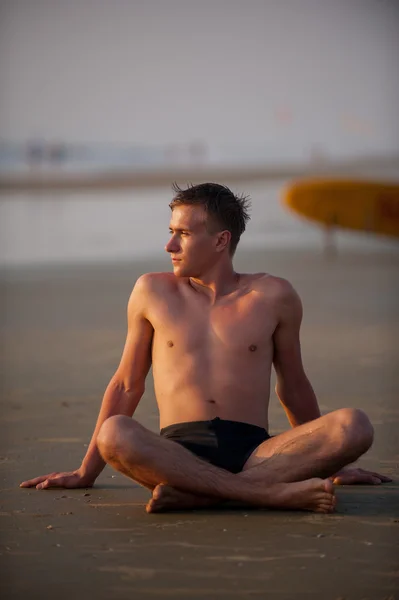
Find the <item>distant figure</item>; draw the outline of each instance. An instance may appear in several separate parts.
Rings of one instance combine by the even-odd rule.
[[[67,154],[67,149],[64,143],[57,142],[59,143],[54,143],[48,146],[48,160],[52,166],[59,166],[63,164],[66,160]]]
[[[364,412],[353,408],[343,408],[322,416],[313,390],[303,368],[300,349],[301,301],[289,281],[264,273],[237,273],[233,267],[233,257],[249,217],[247,198],[236,196],[226,187],[212,182],[184,188],[174,187],[175,195],[171,203],[170,238],[165,248],[172,258],[173,272],[144,274],[137,280],[128,303],[128,328],[126,342],[120,363],[106,390],[93,436],[81,465],[76,471],[49,474],[24,482],[20,486],[44,489],[55,487],[75,488],[92,486],[106,464],[149,489],[152,495],[147,507],[148,512],[208,506],[231,500],[280,509],[299,509],[327,513],[335,510],[334,484],[370,483],[379,484],[391,479],[377,473],[346,467],[369,449],[373,440],[373,427]],[[143,395],[146,378],[151,364],[160,416],[160,435],[153,433],[131,418]],[[269,434],[268,410],[272,365],[277,375],[276,391],[293,428],[274,437]]]
[[[32,140],[27,143],[26,150],[26,159],[29,167],[34,169],[44,164],[45,156],[45,145],[43,141],[37,140]]]

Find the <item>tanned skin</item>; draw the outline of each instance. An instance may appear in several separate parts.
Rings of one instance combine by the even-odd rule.
[[[180,205],[173,209],[170,225],[170,239],[165,249],[171,256],[173,273],[147,273],[137,280],[128,303],[128,331],[121,361],[106,390],[90,445],[80,467],[76,471],[52,473],[23,482],[20,486],[41,489],[91,487],[107,463],[151,490],[152,496],[147,506],[148,512],[200,507],[233,499],[260,506],[330,512],[335,508],[334,484],[379,484],[392,480],[380,474],[348,466],[368,450],[373,442],[373,429],[366,415],[360,410],[346,408],[321,416],[317,400],[302,363],[300,344],[302,310],[301,299],[288,281],[265,273],[241,274],[235,272],[230,251],[231,234],[227,230],[212,232],[207,225],[207,215],[202,206]],[[145,380],[152,365],[161,428],[178,423],[207,420],[217,417],[269,428],[268,415],[271,373],[274,366],[277,377],[276,391],[292,428],[264,442],[252,453],[241,473],[232,474],[207,463],[180,446],[147,430],[132,418],[144,391]]]

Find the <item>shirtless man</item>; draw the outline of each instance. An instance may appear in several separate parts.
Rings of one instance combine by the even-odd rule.
[[[322,416],[313,390],[302,365],[299,334],[302,316],[301,300],[288,281],[266,274],[239,274],[234,271],[232,259],[248,218],[248,199],[236,196],[227,188],[218,184],[206,183],[183,190],[175,186],[175,196],[171,204],[170,239],[165,248],[172,257],[173,273],[147,273],[137,280],[128,303],[128,333],[121,361],[106,390],[93,436],[81,466],[70,473],[53,473],[23,482],[20,486],[41,489],[91,487],[106,464],[153,491],[147,507],[148,512],[207,506],[229,500],[266,507],[310,510],[325,513],[331,512],[336,504],[332,484],[359,483],[379,484],[391,480],[385,476],[359,469],[345,468],[369,449],[373,440],[373,428],[364,412],[351,408],[344,408]],[[144,393],[145,380],[151,364],[160,416],[160,436],[146,429],[131,417]],[[272,364],[277,374],[276,391],[293,429],[273,437],[268,435],[268,410]]]

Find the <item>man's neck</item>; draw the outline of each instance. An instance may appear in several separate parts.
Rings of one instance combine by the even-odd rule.
[[[214,302],[221,297],[230,294],[238,289],[240,280],[240,275],[234,271],[232,264],[229,269],[224,268],[223,271],[210,272],[203,276],[199,277],[190,277],[189,282],[192,288],[198,292],[207,296]]]

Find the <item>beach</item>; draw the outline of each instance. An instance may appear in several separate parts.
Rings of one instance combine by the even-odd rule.
[[[167,257],[133,262],[5,269],[1,270],[1,370],[2,396],[0,465],[1,469],[1,598],[81,598],[112,599],[137,598],[303,598],[388,600],[397,597],[399,580],[398,556],[399,544],[399,426],[397,350],[399,336],[398,299],[398,253],[340,251],[336,258],[326,259],[320,250],[238,250],[235,265],[238,271],[265,271],[290,279],[303,300],[302,350],[305,369],[314,387],[323,413],[345,406],[363,408],[375,427],[375,443],[358,465],[388,474],[394,481],[383,486],[347,486],[336,489],[338,504],[336,512],[330,515],[231,507],[224,509],[149,515],[143,510],[149,497],[148,491],[106,467],[92,489],[39,491],[17,487],[22,480],[57,470],[77,469],[89,442],[106,385],[118,364],[126,333],[126,307],[131,288],[140,273],[170,268]],[[158,416],[150,371],[145,393],[134,417],[153,431],[158,431]],[[270,432],[275,435],[289,426],[273,390],[270,408]]]
[[[0,600],[139,600],[143,599],[204,600],[399,600],[399,246],[398,242],[399,106],[399,3],[393,0],[359,2],[304,0],[237,2],[138,1],[18,2],[0,2],[0,231]],[[107,466],[91,489],[55,490],[21,489],[20,482],[47,474],[78,469],[87,450],[107,386],[119,365],[126,338],[128,299],[140,274],[172,269],[164,248],[170,238],[170,206],[177,188],[207,182],[223,183],[237,196],[251,199],[250,217],[233,264],[237,272],[267,272],[290,280],[300,295],[305,310],[300,337],[304,366],[324,414],[345,407],[361,409],[370,417],[375,433],[373,446],[356,465],[393,478],[383,486],[336,486],[337,505],[334,514],[259,509],[228,502],[218,508],[147,515],[150,492]],[[156,434],[160,428],[151,369],[144,394],[133,417]],[[273,372],[268,430],[274,436],[291,427],[276,394]],[[293,183],[313,182],[310,194],[293,195]],[[315,182],[334,183],[322,199],[315,191]],[[353,197],[336,190],[337,180],[358,190]],[[379,194],[364,193],[364,182]]]

